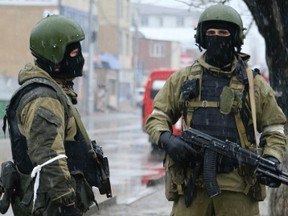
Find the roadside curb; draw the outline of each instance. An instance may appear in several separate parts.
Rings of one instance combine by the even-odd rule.
[[[117,196],[113,196],[115,197],[105,199],[99,203],[97,208],[96,204],[93,204],[90,208],[84,215],[85,216],[92,216],[96,214],[98,214],[99,210],[106,209],[104,208],[110,207],[114,205],[117,205]],[[156,187],[164,183],[164,176],[162,176],[148,180],[146,184],[147,188],[148,189],[153,187],[157,188]],[[153,193],[158,191],[154,191],[149,193],[144,193],[142,197],[138,197],[137,200],[138,200]],[[131,201],[130,205],[132,203]],[[135,200],[134,201],[135,203]]]

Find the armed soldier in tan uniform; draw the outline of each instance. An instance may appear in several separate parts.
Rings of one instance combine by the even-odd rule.
[[[276,101],[273,90],[256,70],[252,71],[248,66],[249,55],[240,52],[244,40],[243,25],[240,15],[230,6],[219,4],[208,8],[200,15],[195,37],[200,49],[207,49],[194,64],[176,72],[170,77],[154,99],[154,111],[148,118],[146,122],[146,130],[156,144],[165,150],[166,154],[164,161],[166,172],[166,195],[167,199],[174,202],[171,216],[199,216],[226,215],[259,216],[258,201],[265,199],[265,188],[262,184],[277,188],[281,184],[278,180],[257,172],[255,173],[247,166],[241,166],[236,162],[227,157],[219,157],[217,161],[217,169],[216,178],[222,193],[214,197],[208,197],[201,170],[197,165],[203,161],[202,155],[193,147],[189,145],[180,138],[172,135],[172,126],[182,115],[184,130],[190,127],[222,140],[228,140],[252,151],[262,151],[263,157],[275,162],[282,162],[286,146],[286,138],[284,134],[284,126],[286,118]],[[261,134],[259,146],[257,146],[256,129]]]
[[[9,194],[9,189],[13,188],[13,193],[10,197],[14,215],[19,216],[31,215],[68,216],[81,216],[95,201],[92,185],[98,187],[101,193],[111,197],[109,178],[102,175],[103,171],[102,162],[106,160],[103,156],[102,148],[90,140],[74,105],[77,101],[77,95],[73,89],[73,80],[77,77],[82,76],[82,70],[84,63],[80,41],[84,40],[85,36],[83,31],[79,24],[69,18],[59,15],[51,15],[39,21],[33,29],[30,36],[30,48],[35,60],[36,65],[28,64],[20,71],[18,79],[21,86],[11,99],[6,115],[9,125],[9,130],[12,148],[13,162],[3,163],[2,167],[14,167],[17,174],[10,175],[10,181],[6,179],[5,173],[9,173],[6,168],[1,171],[3,186],[6,190],[5,195]],[[8,210],[1,205],[1,212]],[[5,182],[12,182],[16,184],[10,185]]]

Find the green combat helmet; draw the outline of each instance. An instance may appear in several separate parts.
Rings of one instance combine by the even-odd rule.
[[[49,15],[38,22],[32,30],[30,37],[30,48],[32,53],[35,57],[44,59],[52,64],[58,65],[63,59],[67,45],[74,43],[79,42],[85,39],[85,35],[80,25],[70,18],[62,15]]]
[[[241,17],[237,11],[231,7],[226,5],[221,4],[217,4],[209,7],[206,9],[204,11],[200,16],[196,30],[195,38],[197,45],[198,43],[201,47],[206,48],[205,46],[204,39],[204,34],[203,30],[206,24],[208,23],[221,22],[229,24],[236,27],[236,31],[234,37],[234,46],[238,48],[237,49],[239,52],[244,39],[243,29],[244,31],[243,24]]]

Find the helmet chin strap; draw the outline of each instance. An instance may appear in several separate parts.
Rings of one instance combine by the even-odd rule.
[[[74,90],[73,88],[74,84],[73,80],[69,79],[68,80],[64,79],[56,79],[55,77],[55,81],[59,83],[64,91],[69,97],[70,98],[72,103],[75,104],[77,104],[77,94]]]
[[[64,80],[63,85],[65,87],[71,89],[73,89],[74,83],[72,80]]]

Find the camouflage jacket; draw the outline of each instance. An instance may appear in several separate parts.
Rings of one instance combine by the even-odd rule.
[[[199,68],[195,69],[195,67],[200,67],[200,70],[204,71],[204,68],[211,70],[212,69],[217,72],[231,74],[235,70],[237,63],[236,57],[232,64],[231,71],[229,72],[216,68],[206,63],[204,59],[204,54],[195,62],[198,63],[179,70],[172,74],[163,87],[156,96],[154,100],[154,109],[151,115],[147,119],[145,126],[146,131],[150,136],[154,143],[158,143],[160,135],[163,131],[172,131],[172,125],[176,123],[178,119],[182,116],[185,102],[181,89],[183,82],[189,78],[194,70],[199,70]],[[254,77],[254,91],[256,108],[257,126],[258,133],[261,133],[260,144],[263,149],[263,154],[271,155],[275,157],[280,161],[283,161],[284,154],[286,146],[286,137],[283,129],[286,122],[286,118],[276,101],[273,90],[260,74],[259,74]],[[247,189],[246,184],[242,177],[241,178],[237,171],[226,174],[217,174],[217,180],[219,185],[222,190],[228,190],[242,192]],[[247,54],[241,53],[241,57],[247,68],[247,63],[250,57]],[[245,100],[249,101],[248,96]],[[247,115],[251,117],[251,113]]]
[[[64,106],[56,96],[52,97],[48,94],[45,94],[45,86],[39,87],[35,90],[35,94],[39,94],[39,96],[32,100],[28,101],[24,106],[17,110],[18,126],[21,133],[26,139],[28,150],[28,154],[33,166],[39,165],[60,154],[65,154],[64,141],[73,141],[77,131],[75,120],[71,114],[68,118],[64,115],[67,115]],[[50,198],[55,204],[64,205],[75,201],[75,193],[73,188],[70,174],[68,168],[66,159],[60,159],[43,167],[41,171],[40,184],[38,192],[43,193],[47,193]],[[56,83],[47,73],[38,67],[28,64],[20,72],[18,78],[20,85],[33,78],[46,78]],[[71,96],[75,96],[75,93],[71,91]],[[68,95],[69,91],[63,89]]]

